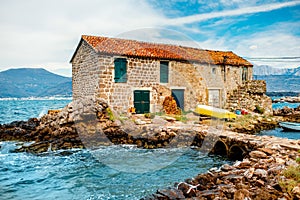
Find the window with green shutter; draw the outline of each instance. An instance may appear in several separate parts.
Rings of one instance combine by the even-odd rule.
[[[116,58],[114,61],[115,72],[115,76],[114,79],[116,83],[122,83],[127,82],[127,62],[126,58]]]
[[[167,61],[160,61],[160,83],[168,83],[169,81],[169,62]]]
[[[244,66],[242,69],[242,81],[247,81],[248,79],[248,68]]]

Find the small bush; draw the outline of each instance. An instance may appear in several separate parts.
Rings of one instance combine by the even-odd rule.
[[[162,111],[160,112],[156,112],[155,115],[160,116],[162,116],[166,114]]]
[[[256,107],[254,111],[260,114],[263,114],[265,112],[264,108],[263,108],[258,105],[254,106]]]
[[[144,117],[150,119],[154,119],[155,118],[155,114],[153,113],[146,113],[145,112]]]
[[[288,193],[292,196],[293,195],[292,192],[293,188],[300,184],[300,165],[296,166],[289,166],[285,171],[284,169],[283,174],[287,180],[285,181],[279,181],[279,183],[282,189]]]
[[[291,195],[293,188],[297,186],[297,182],[293,180],[288,180],[290,181],[279,181],[279,184],[280,186],[283,190],[284,191]]]
[[[110,108],[106,108],[107,115],[109,116],[109,120],[111,121],[115,121],[115,117],[111,109]]]
[[[177,120],[175,121],[180,121],[184,123],[185,123],[189,120],[188,119],[186,116],[180,115],[176,115],[174,118]]]
[[[183,115],[187,115],[188,114],[193,112],[191,110],[187,111],[182,111],[181,109],[181,114]]]
[[[289,179],[293,179],[300,183],[300,166],[289,166],[283,173],[284,176]]]

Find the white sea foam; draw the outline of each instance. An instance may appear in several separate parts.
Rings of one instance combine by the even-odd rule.
[[[43,108],[39,114],[38,118],[40,118],[46,114],[48,110],[46,107],[43,107]]]

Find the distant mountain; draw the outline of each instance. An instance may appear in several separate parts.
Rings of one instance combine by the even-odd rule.
[[[72,87],[71,78],[58,75],[41,68],[20,68],[18,69],[10,69],[6,71],[0,72],[0,98],[9,97],[32,97],[53,96],[55,95],[68,96],[72,95]]]
[[[265,76],[272,75],[279,75],[296,76],[300,76],[300,67],[296,68],[277,68],[266,65],[261,65],[259,66],[254,66],[253,69],[253,74],[256,75],[261,75]]]
[[[64,82],[54,86],[54,87],[49,88],[45,91],[39,94],[38,96],[72,96],[72,81],[67,81],[69,82]]]

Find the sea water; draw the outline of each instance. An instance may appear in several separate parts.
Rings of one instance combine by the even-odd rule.
[[[282,109],[283,107],[296,108],[299,106],[300,106],[300,103],[295,103],[281,102],[277,102],[279,103],[274,103],[273,102],[272,107],[275,111],[275,109]]]
[[[0,98],[0,124],[9,123],[13,121],[26,120],[33,117],[38,118],[42,116],[47,113],[48,110],[53,109],[59,109],[64,107],[73,100],[72,99],[71,97],[67,98],[47,97],[49,98]]]
[[[129,148],[125,146],[112,146],[99,148],[95,154],[95,150],[81,149],[76,149],[65,151],[48,152],[36,155],[27,153],[16,153],[12,152],[22,144],[18,142],[0,142],[0,200],[27,200],[42,200],[47,199],[67,200],[126,199],[139,199],[153,193],[157,190],[173,186],[175,182],[183,181],[187,178],[195,177],[197,174],[206,172],[209,168],[218,167],[225,163],[229,163],[229,161],[219,156],[208,156],[193,148],[178,148],[147,150],[142,150],[132,146]],[[62,108],[70,102],[71,98],[53,98],[31,99],[0,99],[0,123],[8,123],[17,120],[26,120],[32,117],[40,117],[50,109],[57,109]],[[169,163],[154,170],[152,162],[152,166],[143,165],[143,157],[146,159],[154,155],[159,155],[161,152],[164,155],[176,155],[177,159],[172,158],[170,162],[163,159],[161,163]],[[143,167],[144,173],[135,173],[130,170],[120,170],[120,168],[107,165],[106,158],[111,161],[111,157],[117,155],[125,155],[114,162],[120,165],[129,163],[136,167]],[[138,155],[136,157],[124,158],[128,155],[134,154]],[[93,155],[102,155],[107,157],[99,159]],[[146,167],[150,167],[148,172]]]
[[[218,167],[225,163],[229,163],[229,161],[219,156],[208,156],[193,148],[187,148],[147,150],[138,149],[134,146],[130,148],[122,146],[118,146],[102,147],[97,150],[97,155],[105,155],[109,161],[109,155],[123,155],[137,153],[137,157],[131,157],[130,163],[137,163],[136,167],[148,167],[141,164],[143,156],[147,157],[152,154],[156,155],[162,150],[164,154],[177,155],[178,159],[174,159],[167,165],[156,170],[150,170],[143,173],[139,173],[127,172],[116,168],[99,161],[104,159],[98,159],[95,155],[94,150],[85,150],[75,149],[66,151],[48,152],[36,155],[25,153],[14,153],[13,150],[17,148],[21,144],[17,142],[0,142],[0,200],[5,199],[17,200],[30,199],[36,200],[53,199],[76,200],[117,199],[139,199],[157,191],[156,190],[173,186],[175,182],[183,181],[187,178],[195,177],[197,174],[206,172],[209,168]],[[26,120],[32,117],[40,117],[50,109],[57,109],[62,108],[70,102],[71,98],[53,98],[31,99],[0,99],[0,123],[8,123],[17,120]],[[283,132],[279,128],[274,130],[262,132],[263,135],[273,135],[295,139],[299,139],[299,133],[289,133]],[[130,161],[124,159],[120,159],[115,162],[122,164]]]
[[[283,138],[296,139],[300,139],[300,132],[294,131],[285,131],[281,128],[275,128],[277,129],[263,131],[259,134],[261,135],[274,136]],[[300,103],[293,103],[283,102],[279,102],[277,103],[273,103],[272,106],[273,109],[282,109],[283,107],[296,108],[300,106]],[[276,99],[275,97],[272,99]]]
[[[275,128],[277,129],[270,130],[260,131],[262,132],[258,135],[263,135],[279,137],[284,138],[299,140],[300,138],[300,132],[294,131],[285,131],[281,128]]]
[[[125,171],[120,171],[110,167],[98,161],[89,150],[79,150],[48,152],[43,154],[35,155],[24,153],[11,153],[17,144],[12,142],[2,142],[0,153],[0,199],[13,200],[29,199],[32,200],[57,199],[67,200],[122,199],[139,199],[153,193],[157,190],[173,186],[175,182],[179,182],[183,181],[187,178],[195,177],[198,173],[204,173],[210,168],[220,166],[228,161],[221,157],[205,155],[198,151],[191,148],[187,149],[168,149],[146,150],[143,153],[148,154],[154,151],[169,151],[183,154],[176,160],[163,168],[156,170],[143,173],[129,173]],[[112,147],[101,148],[102,154],[111,153],[126,153],[123,146],[110,146]],[[127,151],[140,151],[132,148]],[[119,160],[120,164],[125,160]]]

